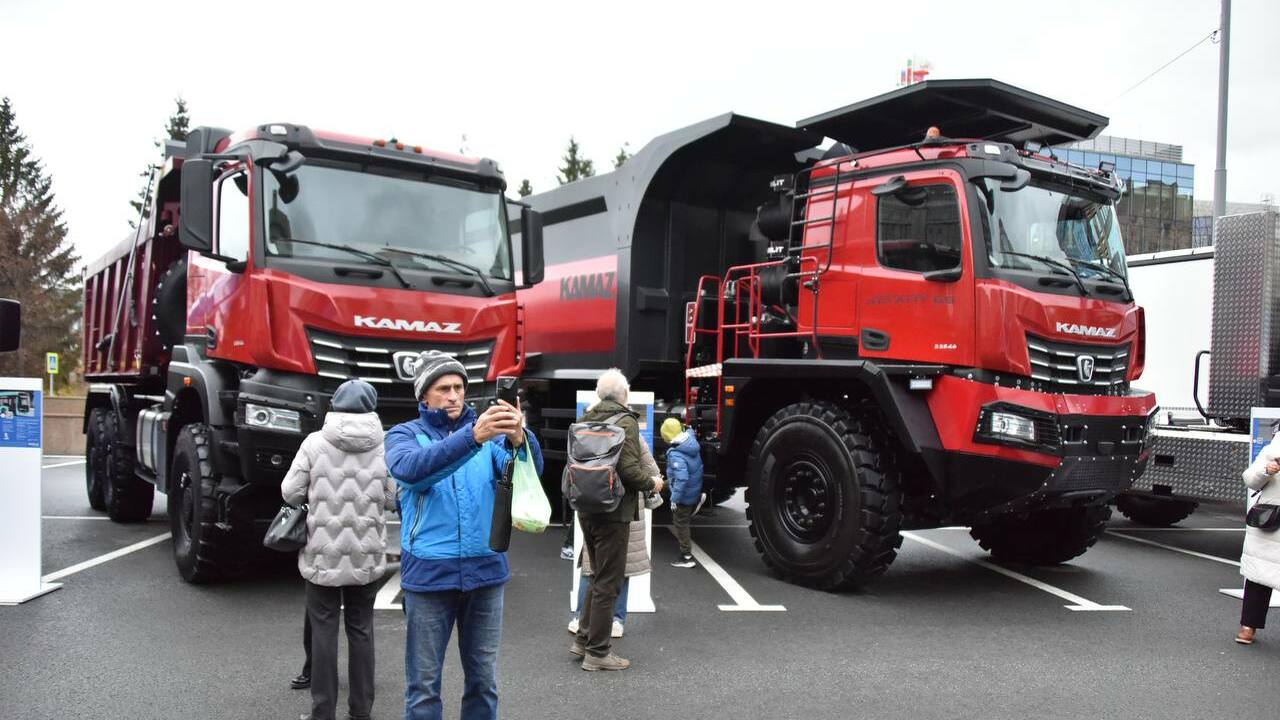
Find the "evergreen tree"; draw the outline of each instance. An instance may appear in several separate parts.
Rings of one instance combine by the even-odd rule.
[[[560,185],[567,184],[585,178],[594,176],[595,172],[592,160],[581,157],[580,148],[575,138],[571,135],[565,154],[562,159],[565,164],[559,168],[557,179]]]
[[[624,142],[623,146],[620,147],[618,152],[613,161],[615,169],[621,168],[624,163],[632,156],[627,149],[629,143]]]
[[[79,260],[67,238],[61,210],[55,205],[51,181],[32,152],[19,128],[9,98],[0,99],[0,259],[0,296],[21,301],[23,315],[22,348],[17,352],[0,355],[0,375],[43,377],[45,352],[59,352],[63,372],[57,376],[57,386],[65,388],[74,369],[78,366],[80,341],[79,328],[81,298]]]
[[[190,120],[188,112],[188,103],[179,95],[175,100],[175,110],[166,123],[165,131],[168,139],[177,140],[185,140],[190,128]],[[144,220],[150,217],[150,198],[147,192],[147,182],[153,173],[160,168],[160,163],[153,163],[138,175],[143,179],[143,187],[139,189],[138,197],[130,203],[133,209],[133,216],[130,220],[130,227],[136,227],[135,219],[140,211]],[[157,139],[153,144],[160,150],[163,158],[164,141]]]
[[[526,197],[534,192],[533,191],[530,181],[527,179],[523,179],[517,191],[520,197]]]

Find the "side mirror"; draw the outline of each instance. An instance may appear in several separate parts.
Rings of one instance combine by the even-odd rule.
[[[0,299],[0,352],[10,352],[19,349],[20,345],[21,323],[21,304],[18,300],[6,299]]]
[[[183,163],[181,175],[179,238],[180,244],[189,249],[204,253],[210,252],[213,245],[213,206],[212,201],[213,187],[213,161],[206,159],[189,159]]]
[[[521,219],[520,223],[522,248],[522,270],[524,285],[529,286],[536,285],[544,279],[545,273],[545,265],[543,239],[543,218],[541,213],[524,206],[521,210]]]
[[[1021,189],[1029,183],[1031,176],[1029,171],[1021,168],[1016,168],[1012,178],[1002,179],[1000,186],[1001,191],[1016,191]]]

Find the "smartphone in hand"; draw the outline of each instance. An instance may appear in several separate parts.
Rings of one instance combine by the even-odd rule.
[[[499,376],[496,381],[496,400],[503,401],[516,408],[518,401],[518,378],[513,376]]]

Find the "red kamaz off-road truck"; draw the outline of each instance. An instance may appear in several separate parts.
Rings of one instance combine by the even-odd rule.
[[[513,263],[504,179],[496,163],[428,151],[418,146],[316,131],[294,124],[265,124],[240,134],[202,126],[183,142],[171,143],[154,191],[151,218],[85,272],[84,367],[92,388],[86,402],[86,484],[90,503],[120,522],[148,517],[156,488],[167,494],[177,567],[188,581],[203,581],[242,568],[279,504],[279,484],[303,437],[321,425],[334,388],[349,377],[363,378],[380,390],[379,413],[388,425],[416,415],[411,360],[431,347],[455,355],[469,372],[469,398],[482,403],[499,374],[518,374],[523,366],[521,311],[516,298],[517,283],[536,284],[542,276],[540,216],[525,206],[510,224],[522,232],[522,274]]]
[[[655,138],[618,170],[526,199],[545,219],[548,282],[520,293],[527,310],[525,389],[548,457],[562,456],[564,429],[573,416],[574,394],[612,364],[659,398],[657,417],[680,415],[698,430],[717,499],[745,484],[751,535],[768,565],[795,582],[826,588],[859,584],[884,571],[896,555],[902,529],[962,524],[996,557],[1032,563],[1059,563],[1083,553],[1102,532],[1110,499],[1130,486],[1145,465],[1156,398],[1130,386],[1144,368],[1143,315],[1127,287],[1125,257],[1114,205],[1123,187],[1110,167],[1076,168],[1054,157],[1051,146],[1097,135],[1107,118],[992,80],[930,80],[797,123],[794,128],[729,114]]]

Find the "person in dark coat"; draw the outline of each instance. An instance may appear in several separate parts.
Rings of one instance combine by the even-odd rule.
[[[631,663],[611,651],[611,637],[614,606],[624,580],[630,523],[639,519],[640,493],[657,493],[663,489],[663,481],[650,475],[644,465],[637,415],[626,406],[630,384],[618,369],[609,369],[598,379],[596,391],[600,400],[581,417],[582,422],[604,422],[618,416],[615,424],[624,431],[625,437],[616,469],[619,480],[626,490],[617,508],[607,513],[578,513],[583,535],[583,549],[590,561],[593,572],[580,616],[579,629],[569,652],[583,658],[582,670],[625,670]]]

